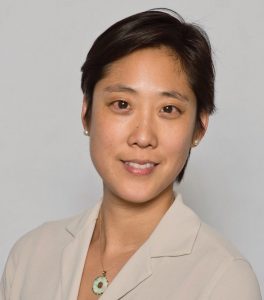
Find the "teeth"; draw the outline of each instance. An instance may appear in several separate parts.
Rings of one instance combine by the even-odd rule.
[[[148,163],[141,165],[143,164],[139,164],[134,162],[126,162],[126,164],[132,167],[140,169],[145,169],[154,167],[154,163]]]

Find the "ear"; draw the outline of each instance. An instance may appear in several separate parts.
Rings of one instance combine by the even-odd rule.
[[[84,94],[83,99],[81,114],[81,118],[84,130],[87,130],[89,133],[89,124],[87,120],[87,116],[86,116],[88,109],[88,101],[85,95]]]
[[[206,112],[202,112],[199,117],[199,121],[197,123],[194,133],[192,143],[192,147],[196,147],[200,142],[204,136],[207,130],[209,121],[209,114]]]

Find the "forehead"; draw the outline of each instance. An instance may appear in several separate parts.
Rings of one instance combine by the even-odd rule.
[[[187,97],[194,97],[194,94],[191,88],[186,74],[182,67],[179,57],[169,48],[162,46],[163,47],[146,48],[135,51],[130,54],[125,56],[109,65],[107,68],[103,78],[97,83],[96,88],[105,88],[107,86],[129,86],[134,89],[140,91],[162,91],[177,90],[181,93],[190,95]]]
[[[138,49],[128,54],[109,64],[105,68],[105,75],[108,75],[112,70],[117,71],[118,68],[129,65],[130,67],[135,64],[138,63],[145,65],[149,62],[154,63],[158,66],[159,63],[167,61],[172,69],[176,72],[183,72],[183,69],[180,58],[175,51],[168,47],[164,46],[156,46],[154,47],[149,47]],[[163,68],[167,65],[165,64]]]

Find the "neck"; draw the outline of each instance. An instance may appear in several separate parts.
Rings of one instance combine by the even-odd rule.
[[[120,253],[136,251],[146,240],[150,235],[157,225],[172,203],[174,199],[172,187],[170,187],[160,195],[143,203],[132,203],[115,197],[111,197],[104,195],[100,213],[101,215],[101,235],[102,251],[104,255],[108,255]],[[99,227],[95,237],[99,238]],[[100,226],[99,221],[97,227]]]

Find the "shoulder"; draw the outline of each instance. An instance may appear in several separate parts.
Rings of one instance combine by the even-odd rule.
[[[63,247],[66,242],[72,237],[67,230],[67,226],[73,222],[78,221],[83,215],[78,215],[73,217],[60,220],[52,221],[47,222],[30,231],[24,235],[16,242],[11,250],[9,257],[15,260],[15,261],[19,259],[19,257],[23,256],[27,253],[28,256],[31,251],[36,251],[38,247],[40,247],[45,244],[45,249],[49,245],[53,245],[57,247]]]
[[[256,276],[250,264],[244,256],[239,252],[235,246],[210,226],[202,222],[193,251],[197,253],[205,266],[209,266],[209,269],[214,270],[211,274],[210,278],[203,296],[206,298],[217,300],[224,299],[229,300],[233,299],[248,300],[248,299],[261,300],[260,289]]]
[[[238,258],[231,260],[221,268],[218,271],[212,279],[210,283],[210,288],[207,290],[210,295],[210,299],[227,299],[254,300],[261,300],[260,288],[257,279],[253,270],[251,266],[247,260],[242,258]]]
[[[59,220],[51,221],[45,223],[30,231],[24,235],[16,242],[11,250],[9,255],[9,259],[16,261],[23,257],[30,256],[30,253],[35,252],[41,251],[41,249],[46,249],[46,251],[52,251],[52,249],[56,249],[56,251],[63,249],[82,228],[88,225],[90,218],[95,216],[98,209],[98,203],[94,208],[88,209],[81,213],[77,215]]]
[[[196,247],[197,247],[202,251],[206,249],[207,249],[208,253],[211,253],[219,257],[219,259],[223,258],[224,259],[228,259],[243,258],[243,256],[239,251],[229,240],[224,237],[216,230],[214,228],[203,222],[202,221],[200,227],[196,242]]]
[[[18,239],[13,246],[9,254],[7,262],[7,266],[12,263],[12,264],[16,264],[23,258],[30,257],[33,251],[36,252],[38,248],[45,244],[45,250],[47,247],[47,245],[53,245],[57,247],[62,246],[66,243],[70,236],[65,229],[71,222],[80,218],[80,215],[74,217],[61,220],[47,222],[39,226],[28,232]]]
[[[93,209],[89,209],[82,213],[73,217],[67,218],[60,220],[47,222],[25,234],[15,243],[10,252],[5,267],[4,273],[3,273],[0,285],[0,295],[8,295],[9,291],[10,291],[17,274],[23,274],[23,272],[29,273],[31,268],[36,269],[42,266],[41,268],[47,268],[52,267],[56,268],[55,264],[60,263],[61,255],[65,247],[72,241],[74,236],[86,226],[88,226],[92,215],[95,208]]]

